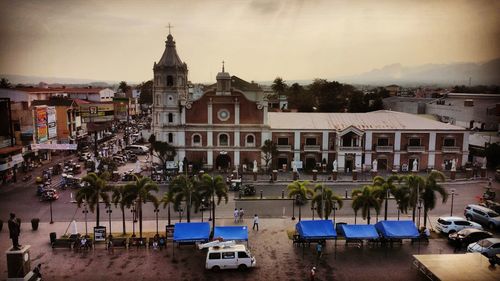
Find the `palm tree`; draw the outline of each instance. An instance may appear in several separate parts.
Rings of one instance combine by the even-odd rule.
[[[135,181],[127,184],[124,188],[127,195],[128,200],[131,200],[137,204],[137,209],[139,220],[139,226],[140,238],[142,238],[142,205],[149,201],[158,203],[156,202],[158,201],[157,197],[150,193],[152,191],[158,192],[158,188],[157,184],[148,177],[139,177],[135,176]]]
[[[298,202],[300,202],[299,213],[299,221],[301,221],[301,212],[302,200],[307,200],[309,196],[310,197],[314,196],[314,192],[307,186],[310,184],[309,181],[294,181],[286,187],[289,189],[289,194],[288,194],[290,198],[297,198]],[[295,201],[294,199],[294,205],[295,203],[296,199]]]
[[[341,197],[333,193],[333,191],[329,188],[325,188],[323,184],[317,184],[314,189],[315,194],[312,199],[312,205],[313,209],[317,204],[316,210],[319,217],[323,217],[326,221],[333,210],[334,202],[338,205],[339,209],[343,207],[343,202]],[[321,191],[321,193],[317,192]]]
[[[416,175],[412,174],[410,175],[406,175],[400,178],[403,183],[404,188],[407,190],[408,194],[409,205],[412,209],[412,218],[413,222],[415,222],[416,212],[416,210],[420,196],[421,193],[425,185],[425,181],[423,177]]]
[[[381,201],[378,196],[379,188],[374,186],[367,185],[360,189],[356,189],[352,191],[352,206],[356,213],[360,208],[362,212],[363,219],[367,219],[367,224],[370,224],[370,220],[371,218],[370,213],[370,209],[373,208],[378,213],[380,210],[381,205]]]
[[[113,204],[117,207],[119,206],[122,213],[122,222],[123,234],[126,235],[125,211],[125,208],[130,208],[130,207],[134,202],[133,195],[131,194],[126,193],[126,190],[124,185],[119,185],[121,186],[114,186],[112,190],[113,191],[111,200]]]
[[[387,220],[388,204],[388,197],[389,193],[395,196],[395,192],[397,188],[394,184],[395,181],[399,181],[399,176],[395,175],[391,175],[387,180],[380,176],[376,176],[373,180],[373,186],[375,186],[379,187],[379,199],[385,201],[384,212],[384,220]]]
[[[88,205],[91,212],[95,210],[96,216],[96,226],[99,226],[100,218],[100,212],[99,201],[102,200],[106,205],[110,205],[110,200],[109,196],[107,192],[111,189],[107,184],[107,181],[109,177],[109,173],[106,172],[99,176],[95,173],[90,173],[83,177],[82,181],[86,183],[76,194],[76,200],[78,207],[81,207],[81,204],[85,201]]]
[[[215,211],[216,207],[215,201],[215,197],[217,197],[217,204],[218,206],[221,202],[223,198],[226,205],[228,201],[228,188],[224,180],[221,176],[217,176],[214,178],[207,174],[202,175],[200,184],[201,198],[212,202],[212,231],[214,231],[215,225],[215,217],[216,219]]]
[[[426,179],[423,191],[420,196],[423,202],[424,212],[424,227],[426,227],[427,217],[428,211],[434,209],[436,204],[437,199],[436,192],[439,193],[442,198],[442,203],[446,202],[448,197],[448,193],[446,191],[438,182],[444,182],[445,178],[444,174],[438,171],[433,170]]]
[[[170,205],[173,201],[171,195],[173,195],[169,192],[165,192],[163,195],[161,200],[160,201],[162,204],[163,202],[163,209],[164,209],[168,206],[167,214],[168,218],[168,224],[170,227],[171,223],[170,206]]]
[[[191,178],[184,175],[179,175],[174,178],[170,184],[169,191],[171,194],[172,202],[175,210],[179,210],[179,208],[182,203],[182,201],[186,201],[186,210],[187,222],[190,222],[191,209],[193,206],[196,213],[201,202],[201,193],[200,195],[198,184],[194,178]]]
[[[408,187],[403,185],[398,185],[392,192],[398,206],[398,211],[404,214],[408,214],[408,209],[410,206],[410,191]]]

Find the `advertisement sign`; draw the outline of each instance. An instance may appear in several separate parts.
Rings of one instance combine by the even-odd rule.
[[[35,116],[36,134],[36,138],[38,143],[42,143],[47,141],[48,140],[48,136],[47,115],[47,107],[45,106],[38,106],[36,107],[35,108]]]
[[[127,120],[128,103],[128,99],[125,101],[118,101],[114,100],[115,116],[116,119],[123,121]]]
[[[56,110],[54,106],[51,106],[47,107],[47,113],[48,133],[48,137],[49,139],[57,137],[56,115]]]
[[[77,148],[77,144],[31,144],[31,149],[34,150],[42,150],[40,149],[47,150],[76,150]]]
[[[106,241],[106,227],[102,226],[97,226],[99,227],[94,227],[94,241],[98,242],[101,241]]]

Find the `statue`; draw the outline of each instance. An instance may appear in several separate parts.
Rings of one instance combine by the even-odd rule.
[[[295,161],[295,158],[292,162],[292,171],[296,173],[298,170],[297,169],[297,165]]]
[[[485,169],[486,169],[487,165],[487,157],[484,157],[482,168]]]
[[[333,171],[336,172],[337,172],[337,160],[334,160],[332,164],[333,168]]]
[[[457,160],[453,159],[451,161],[451,171],[456,171],[456,161]]]
[[[378,164],[378,163],[377,159],[374,159],[372,163],[372,170],[373,172],[377,172]]]
[[[13,246],[12,250],[20,250],[21,245],[19,244],[18,239],[18,238],[20,234],[20,222],[16,217],[14,213],[10,213],[10,218],[8,222],[9,233],[12,240]]]
[[[258,160],[254,160],[253,163],[253,173],[257,173],[258,172],[257,161]]]
[[[418,163],[417,159],[414,159],[413,164],[412,172],[417,172],[418,170]]]
[[[183,165],[184,165],[183,161],[179,161],[179,165],[178,163],[179,167],[179,171],[178,169],[179,173],[181,173],[183,172]]]

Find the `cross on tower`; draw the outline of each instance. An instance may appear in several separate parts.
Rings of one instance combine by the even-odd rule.
[[[222,62],[222,72],[224,72],[224,59]]]
[[[169,34],[171,34],[171,28],[175,27],[170,25],[172,24],[168,23],[168,26],[165,27],[168,27],[169,31]]]

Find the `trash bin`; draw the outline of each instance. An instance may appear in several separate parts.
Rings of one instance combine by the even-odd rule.
[[[53,243],[56,241],[57,235],[56,237],[56,232],[51,232],[50,235],[50,242]]]

